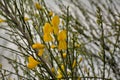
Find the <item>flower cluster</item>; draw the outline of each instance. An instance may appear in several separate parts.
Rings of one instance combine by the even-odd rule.
[[[53,34],[57,36],[57,41],[59,42],[58,49],[61,50],[66,50],[67,49],[66,38],[67,40],[66,30],[61,30],[60,32],[59,27],[60,21],[59,16],[55,15],[52,19],[51,21],[51,25],[50,23],[45,23],[44,28],[43,26],[43,31],[44,35],[43,36],[43,40],[46,42],[53,41],[52,33]],[[56,46],[51,46],[54,47]]]
[[[39,43],[36,43],[32,45],[33,50],[34,49],[38,49],[38,56],[42,56],[44,51],[45,46],[44,45]],[[27,65],[29,69],[32,69],[36,67],[39,63],[39,62],[35,60],[32,56],[29,56],[28,59],[28,63],[29,61],[28,65]]]
[[[28,59],[29,62],[28,65],[27,65],[29,69],[32,69],[36,67],[39,63],[39,62],[35,60],[32,56],[29,56]]]

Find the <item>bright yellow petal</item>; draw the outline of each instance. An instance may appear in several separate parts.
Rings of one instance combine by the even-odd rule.
[[[65,53],[63,53],[63,58],[66,58],[67,54]]]
[[[40,49],[38,53],[38,56],[42,56],[44,51],[44,49]]]
[[[58,35],[58,41],[61,40],[66,40],[67,36],[66,34],[66,30],[62,30]]]
[[[56,46],[54,44],[50,46],[52,49],[56,48]]]
[[[39,62],[35,60],[32,56],[29,56],[28,58],[28,62],[31,63],[35,64],[39,64]]]
[[[53,41],[53,39],[51,35],[46,33],[45,33],[43,37],[43,40],[46,42]]]
[[[54,34],[58,35],[57,34],[59,33],[59,29],[58,26],[53,26],[53,30]]]
[[[62,63],[61,68],[64,72],[65,69],[63,64]]]
[[[56,15],[52,18],[52,22],[51,22],[53,26],[58,26],[60,22],[59,16],[57,15]]]
[[[32,56],[29,56],[28,58],[28,62],[29,62],[27,66],[27,67],[31,69],[36,67],[39,63],[39,62],[35,60]]]
[[[45,23],[44,27],[43,28],[44,35],[46,33],[50,33],[49,34],[53,32],[53,29],[49,23]]]
[[[32,45],[32,48],[35,49],[41,49],[45,48],[45,45],[38,43],[36,43]]]
[[[31,63],[28,63],[27,67],[30,69],[32,69],[36,67],[37,66]]]
[[[66,50],[67,48],[67,46],[66,41],[59,41],[59,44],[58,49],[61,50]]]
[[[62,78],[62,74],[57,74],[57,79],[61,79]]]
[[[5,22],[7,20],[0,19],[0,23]]]

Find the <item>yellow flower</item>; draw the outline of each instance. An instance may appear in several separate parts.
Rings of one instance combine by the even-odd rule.
[[[43,35],[43,40],[46,42],[53,41],[53,39],[51,35],[52,34],[46,33]]]
[[[54,67],[52,67],[51,70],[52,73],[56,72],[55,71]]]
[[[65,40],[63,41],[59,41],[58,49],[61,50],[63,49],[64,50],[68,49],[67,48],[67,44]]]
[[[66,34],[66,30],[62,30],[58,35],[58,41],[62,40],[66,40],[67,36]]]
[[[58,26],[53,26],[53,30],[54,34],[58,35],[57,34],[59,33],[59,29]]]
[[[60,22],[59,16],[57,15],[55,15],[52,19],[51,25],[52,24],[54,26],[58,26]]]
[[[58,69],[56,78],[59,79],[63,78],[62,77],[62,74],[60,69]]]
[[[41,6],[39,3],[35,3],[35,7],[39,10],[43,8]]]
[[[63,64],[62,63],[61,68],[64,72],[65,69]]]
[[[32,48],[35,49],[41,49],[45,48],[45,45],[38,43],[36,43],[32,45]]]
[[[61,70],[59,68],[57,72],[59,74],[61,74]]]
[[[54,34],[58,35],[57,34],[59,33],[59,28],[58,28],[60,21],[59,16],[55,15],[52,19],[51,23],[53,27]]]
[[[76,65],[76,60],[74,60],[72,66],[73,69]]]
[[[40,49],[38,52],[38,56],[42,56],[44,51],[44,49]]]
[[[54,44],[50,46],[52,49],[56,48],[56,46]]]
[[[49,16],[52,16],[53,14],[53,12],[51,10],[49,13]]]
[[[45,23],[44,27],[43,28],[44,35],[46,33],[52,33],[53,31],[53,29],[49,23]]]
[[[39,63],[39,62],[35,60],[32,56],[29,56],[28,58],[28,62],[29,62],[27,66],[29,69],[32,69],[36,67]]]
[[[63,54],[63,58],[66,58],[66,55],[68,54],[64,53]]]
[[[27,17],[24,17],[24,21],[27,21],[31,19]]]
[[[0,23],[5,22],[7,20],[0,19]]]
[[[62,74],[57,74],[56,78],[57,76],[57,79],[61,79],[63,77]]]

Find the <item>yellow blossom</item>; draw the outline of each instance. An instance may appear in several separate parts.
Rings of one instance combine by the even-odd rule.
[[[49,23],[45,23],[44,27],[43,28],[44,35],[46,33],[52,33],[53,31],[53,29]]]
[[[58,26],[53,26],[53,30],[54,34],[58,35],[57,34],[59,33],[59,29]]]
[[[55,15],[52,19],[51,25],[52,24],[54,26],[58,26],[60,22],[59,16],[57,15]]]
[[[53,27],[54,34],[56,34],[57,35],[59,31],[59,26],[58,28],[60,21],[59,16],[55,15],[52,19],[51,23]]]
[[[39,49],[38,54],[38,56],[42,56],[44,51],[44,49]]]
[[[49,13],[49,16],[52,16],[53,14],[53,12],[51,10]]]
[[[5,22],[7,20],[0,19],[0,23]]]
[[[59,68],[57,72],[59,75],[61,72],[61,70]]]
[[[46,33],[43,35],[43,40],[46,42],[53,41],[53,39],[51,35],[52,34]]]
[[[67,48],[67,44],[65,40],[63,41],[59,41],[58,49],[61,50],[66,50]]]
[[[74,60],[72,66],[73,69],[76,65],[76,60]]]
[[[67,36],[66,34],[66,30],[62,30],[58,35],[58,41],[62,40],[66,40]]]
[[[54,67],[52,67],[51,70],[52,73],[56,72],[55,71]]]
[[[36,43],[32,45],[32,48],[35,49],[41,49],[45,48],[45,45],[38,43]]]
[[[61,68],[64,72],[65,69],[63,64],[62,63]]]
[[[43,8],[41,6],[39,3],[35,3],[35,7],[39,10]]]
[[[52,49],[56,48],[56,46],[54,44],[50,46]]]
[[[63,77],[62,74],[57,74],[56,78],[57,76],[57,79],[61,79]]]
[[[24,21],[27,21],[31,19],[27,17],[24,17]]]
[[[56,75],[57,79],[61,79],[62,78],[62,74],[60,69],[58,69],[57,73],[57,77]]]
[[[63,54],[63,58],[66,58],[66,55],[68,54],[64,53]]]
[[[35,60],[32,56],[29,56],[28,58],[28,62],[29,62],[27,66],[29,69],[32,69],[36,67],[39,63],[39,62]]]

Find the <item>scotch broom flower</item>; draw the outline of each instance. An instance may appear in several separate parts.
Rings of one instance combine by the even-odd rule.
[[[46,33],[43,35],[43,40],[46,42],[53,41],[53,39],[51,35],[52,34]]]
[[[67,39],[66,30],[62,30],[58,35],[58,41],[62,40],[66,40]]]
[[[59,79],[61,79],[63,77],[61,72],[60,69],[58,69],[56,78]]]
[[[38,56],[42,56],[44,51],[44,49],[39,49],[38,54]]]
[[[66,58],[67,54],[65,53],[62,54],[63,58]]]
[[[57,79],[61,79],[63,77],[62,74],[57,74],[56,78],[57,76]]]
[[[28,62],[29,62],[27,66],[29,69],[32,69],[36,67],[39,63],[39,62],[35,60],[32,56],[29,56],[28,58]]]
[[[5,22],[7,20],[0,19],[0,23]]]
[[[49,33],[49,34],[53,32],[53,29],[49,23],[45,23],[44,28],[43,26],[43,30],[44,34]]]
[[[41,49],[45,48],[45,45],[38,43],[36,43],[32,45],[32,48],[35,49]]]
[[[56,46],[54,44],[50,46],[52,49],[56,48]]]
[[[58,28],[60,21],[59,16],[55,15],[52,19],[51,23],[53,27],[54,34],[56,34],[56,36],[59,32],[59,26]]]
[[[61,68],[64,72],[65,69],[63,64],[62,63]]]
[[[52,18],[52,22],[51,22],[53,26],[58,26],[60,22],[59,16],[57,15],[56,15]]]
[[[53,31],[56,36],[59,32],[59,30],[58,26],[53,26]]]
[[[67,48],[67,44],[65,40],[61,41],[59,41],[58,49],[61,50],[66,50]]]

